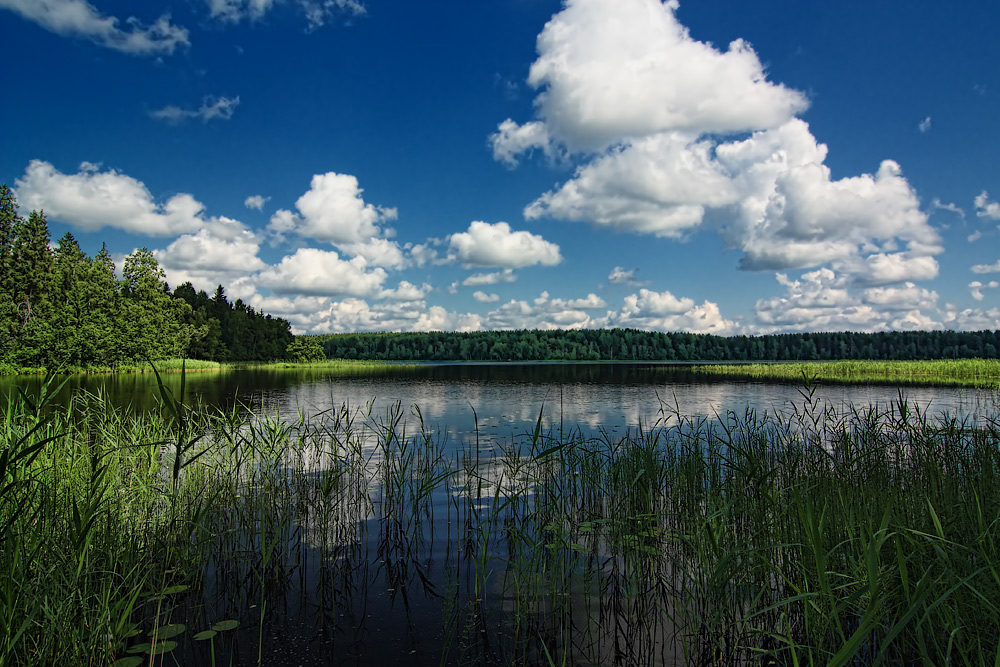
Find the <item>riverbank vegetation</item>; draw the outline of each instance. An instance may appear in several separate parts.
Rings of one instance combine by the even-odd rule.
[[[705,334],[645,331],[626,329],[522,330],[464,332],[356,333],[318,336],[327,357],[355,359],[433,361],[666,361],[685,362],[708,361],[863,360],[905,360],[980,358],[995,359],[1000,349],[1000,334],[996,331],[962,332],[942,331],[861,333],[852,332],[810,333],[723,337]]]
[[[845,361],[792,363],[705,365],[692,366],[691,371],[699,375],[713,376],[745,380],[778,380],[798,382],[809,380],[850,383],[926,384],[965,386],[1000,386],[1000,359],[960,359],[955,360],[899,361]]]
[[[546,433],[541,415],[530,431],[490,441],[477,433],[453,443],[423,422],[419,409],[346,407],[309,417],[189,408],[162,387],[162,410],[138,414],[115,409],[95,395],[80,394],[64,405],[49,404],[57,389],[49,386],[38,399],[9,399],[0,430],[0,665],[277,664],[321,655],[339,664],[510,664],[800,665],[995,664],[1000,654],[1000,425],[995,418],[931,421],[901,399],[890,408],[860,407],[842,411],[823,405],[811,389],[784,414],[729,413],[714,419],[689,419],[664,406],[660,423],[619,436],[585,438],[566,424]]]

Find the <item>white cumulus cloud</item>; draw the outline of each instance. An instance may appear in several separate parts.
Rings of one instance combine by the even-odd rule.
[[[494,224],[474,220],[466,231],[450,235],[449,243],[451,250],[459,261],[469,266],[500,267],[514,269],[538,264],[550,266],[560,263],[562,259],[558,245],[546,241],[540,236],[524,231],[513,231],[505,221]]]
[[[499,301],[499,296],[494,293],[486,293],[480,290],[478,290],[473,293],[473,297],[476,301],[484,303],[490,303]]]
[[[978,264],[971,267],[971,271],[977,274],[996,273],[1000,273],[1000,259],[998,261],[992,264]]]
[[[676,18],[678,2],[651,0],[567,0],[565,8],[548,22],[537,40],[538,57],[531,67],[527,83],[541,91],[536,99],[537,112],[553,137],[572,151],[600,151],[625,139],[661,132],[717,133],[776,127],[806,108],[809,101],[800,93],[768,81],[764,69],[753,49],[742,40],[733,41],[724,52],[692,38]]]
[[[828,150],[798,117],[809,105],[805,95],[769,80],[758,56],[746,42],[738,39],[724,49],[696,40],[677,19],[678,2],[671,0],[567,0],[563,10],[551,19],[538,37],[536,58],[527,81],[536,89],[535,118],[522,124],[507,118],[490,138],[495,158],[510,165],[525,151],[535,150],[579,161],[572,177],[525,206],[525,218],[549,217],[671,238],[684,238],[707,226],[718,230],[727,245],[742,252],[740,267],[749,270],[780,270],[828,265],[865,283],[926,279],[937,274],[936,256],[944,249],[898,163],[885,159],[873,173],[834,179],[825,163]]]
[[[996,289],[1000,284],[996,281],[992,281],[985,283],[978,281],[971,281],[968,286],[970,291],[970,295],[977,301],[982,301],[984,297],[983,290],[986,289]]]
[[[188,193],[176,194],[163,203],[157,203],[148,189],[141,181],[113,170],[101,171],[92,163],[83,163],[76,174],[63,174],[50,163],[40,160],[31,160],[23,176],[15,181],[15,187],[20,204],[27,209],[45,210],[48,217],[86,231],[95,231],[108,226],[133,233],[158,236],[177,235],[196,231],[206,223],[202,214],[204,206]]]
[[[515,282],[518,278],[512,269],[504,269],[504,271],[488,273],[478,273],[471,275],[461,282],[463,286],[475,286],[490,285]]]
[[[253,195],[246,198],[244,202],[245,207],[259,210],[262,210],[264,205],[271,197],[264,197],[261,195]]]
[[[724,335],[735,332],[736,323],[723,317],[716,303],[707,300],[700,304],[687,297],[677,297],[668,291],[658,292],[643,288],[637,293],[625,297],[623,307],[618,311],[610,311],[602,325],[656,331],[679,331]]]
[[[1000,203],[990,200],[988,193],[984,190],[975,198],[974,202],[977,216],[994,220],[1000,220]]]
[[[334,243],[364,243],[383,234],[379,225],[385,221],[397,219],[397,209],[377,206],[364,202],[357,178],[353,175],[330,172],[313,176],[309,190],[296,201],[297,213],[280,208],[272,217],[268,230],[280,238],[291,231],[305,238]]]
[[[334,251],[328,251],[312,248],[300,248],[292,255],[283,257],[278,264],[263,270],[255,278],[259,284],[269,288],[276,294],[291,294],[315,296],[326,296],[343,295],[360,297],[377,294],[386,278],[386,271],[378,266],[370,270],[365,260],[361,257],[345,261]]]
[[[136,17],[126,18],[124,28],[117,17],[103,15],[91,4],[85,0],[0,0],[0,8],[6,8],[58,35],[83,38],[101,46],[129,54],[142,55],[170,54],[179,46],[189,45],[187,29],[172,24],[168,15],[161,16],[150,25],[145,25]]]
[[[942,324],[936,319],[938,294],[909,282],[890,287],[870,287],[859,291],[851,290],[852,281],[827,268],[823,268],[805,273],[797,280],[792,280],[783,274],[778,274],[778,280],[786,289],[786,295],[758,300],[755,305],[756,324],[751,328],[758,333],[800,331],[870,331],[926,329],[940,328]]]

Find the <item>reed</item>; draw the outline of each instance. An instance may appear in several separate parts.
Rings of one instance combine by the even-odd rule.
[[[160,410],[138,414],[112,408],[99,395],[77,394],[65,405],[52,404],[58,388],[50,383],[39,398],[10,397],[0,426],[0,665],[276,664],[305,658],[306,647],[346,663],[390,661],[429,664],[865,665],[932,664],[995,665],[1000,659],[1000,423],[987,415],[972,422],[930,417],[913,409],[902,394],[892,407],[834,408],[823,404],[816,386],[805,388],[801,402],[780,413],[730,412],[713,419],[692,419],[661,405],[661,419],[618,436],[585,437],[568,424],[546,433],[541,409],[534,429],[499,440],[475,436],[453,444],[426,424],[418,408],[343,406],[313,416],[199,409],[160,385]]]
[[[895,361],[836,361],[822,362],[709,364],[692,366],[692,371],[697,374],[752,379],[773,379],[800,382],[804,379],[849,383],[925,384],[986,387],[1000,385],[1000,359],[956,359],[951,360]]]

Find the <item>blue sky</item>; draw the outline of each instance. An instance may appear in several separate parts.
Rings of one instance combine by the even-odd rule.
[[[188,280],[209,292],[221,282],[230,296],[291,321],[296,332],[322,333],[367,330],[453,330],[614,326],[731,334],[785,331],[998,328],[1000,294],[1000,66],[1000,5],[982,2],[659,2],[655,0],[503,0],[425,3],[379,0],[0,0],[0,58],[6,67],[0,178],[15,190],[23,211],[45,209],[54,240],[70,230],[90,255],[104,242],[118,259],[140,246],[153,249],[172,286]]]

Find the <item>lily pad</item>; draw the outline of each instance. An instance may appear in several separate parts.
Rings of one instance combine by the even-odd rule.
[[[172,651],[178,646],[178,642],[174,641],[162,641],[155,645],[150,653],[152,655],[158,655]]]
[[[213,638],[217,634],[218,634],[216,630],[209,629],[198,633],[193,636],[194,641],[201,641]]]
[[[229,620],[225,620],[217,623],[212,626],[212,630],[220,632],[232,630],[239,626],[239,621],[231,619]]]
[[[129,656],[127,657],[119,658],[111,664],[111,667],[137,667],[143,663],[145,659],[138,656]]]
[[[171,638],[183,633],[186,629],[186,625],[182,624],[168,624],[155,629],[149,633],[149,636],[157,640],[163,640]]]

